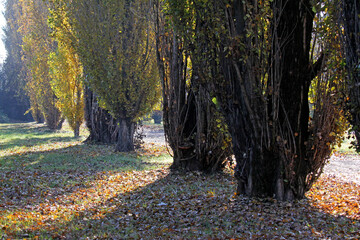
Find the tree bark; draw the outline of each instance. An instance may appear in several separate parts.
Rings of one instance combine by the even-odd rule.
[[[125,119],[118,119],[118,137],[116,147],[116,151],[121,152],[127,152],[134,151],[134,136],[136,124],[129,119],[123,118]]]
[[[116,121],[110,114],[110,113],[99,106],[96,95],[87,87],[85,87],[85,117],[86,125],[90,133],[89,137],[87,138],[85,142],[101,143],[105,144],[109,144],[116,143],[118,138],[118,130],[117,126]]]
[[[360,57],[359,59],[360,51],[360,3],[356,0],[342,0],[341,5],[342,9],[341,10],[342,20],[341,24],[344,29],[342,42],[344,43],[345,54],[346,58],[346,67],[348,71],[347,83],[348,87],[349,95],[348,108],[350,112],[351,116],[349,120],[353,127],[357,141],[356,146],[357,151],[360,152]]]
[[[227,138],[227,132],[226,128],[222,123],[221,115],[213,102],[207,83],[212,76],[202,74],[202,66],[195,53],[203,51],[204,44],[199,41],[188,36],[181,36],[181,28],[174,27],[182,24],[186,24],[183,19],[172,18],[171,26],[166,26],[169,22],[162,13],[160,9],[162,7],[160,1],[155,1],[156,16],[157,20],[156,25],[157,56],[163,88],[163,120],[166,138],[173,152],[173,160],[172,169],[179,169],[187,171],[196,171],[213,172],[223,168],[226,161],[231,154],[231,148],[230,137]],[[202,23],[198,14],[195,14],[197,19],[196,21],[197,29],[201,32]],[[201,8],[195,10],[201,12]]]
[[[76,124],[74,131],[74,137],[77,138],[80,136],[80,125],[77,121]]]
[[[309,115],[309,106],[308,97],[309,89],[313,74],[309,70],[310,63],[309,60],[310,46],[314,13],[311,9],[310,1],[288,1],[286,4],[281,1],[275,1],[275,9],[284,13],[279,13],[279,26],[272,31],[277,35],[278,40],[281,47],[273,46],[282,53],[280,64],[281,69],[279,78],[280,82],[280,98],[282,109],[279,113],[280,130],[284,136],[291,136],[294,140],[292,156],[287,158],[283,157],[281,159],[285,174],[280,179],[284,184],[284,194],[285,198],[303,198],[306,190],[306,177],[309,172],[306,150],[306,142],[309,137],[308,125]],[[273,81],[279,82],[277,79]]]
[[[316,76],[318,69],[309,62],[310,45],[314,13],[309,0],[294,0],[288,1],[274,0],[271,6],[273,17],[269,35],[271,39],[271,49],[262,48],[258,41],[264,41],[265,36],[257,35],[262,27],[257,28],[255,17],[259,12],[253,1],[233,0],[231,7],[225,7],[225,19],[224,23],[230,36],[228,41],[225,36],[222,41],[223,46],[218,53],[223,73],[224,79],[217,82],[215,88],[228,124],[233,141],[233,150],[237,164],[235,175],[238,181],[238,193],[250,196],[275,197],[280,200],[302,199],[312,182],[307,179],[313,169],[309,161],[313,157],[309,155],[306,143],[310,137],[308,128],[309,120],[308,93],[312,78]],[[269,65],[269,70],[262,75],[260,70]]]

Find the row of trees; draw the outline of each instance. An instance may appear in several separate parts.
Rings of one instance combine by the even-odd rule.
[[[358,61],[359,47],[359,8],[354,1],[312,1],[308,0],[286,1],[281,0],[267,1],[244,1],[240,0],[226,1],[170,1],[159,1],[155,3],[158,58],[160,73],[163,82],[165,131],[174,153],[174,165],[192,169],[209,170],[207,164],[214,153],[220,162],[230,154],[226,149],[226,134],[230,133],[233,153],[236,160],[236,177],[238,181],[238,193],[253,196],[268,196],[283,200],[300,199],[318,178],[335,144],[339,143],[347,127],[346,118],[351,119],[356,133],[358,124],[359,88],[354,77],[359,71]],[[350,22],[351,30],[342,32]],[[345,65],[353,73],[346,74]],[[350,40],[349,46],[343,44]],[[351,65],[348,61],[350,51]],[[350,105],[350,116],[347,109]]]
[[[4,70],[13,83],[20,82],[19,92],[25,92],[30,99],[31,113],[37,122],[45,121],[49,129],[59,129],[66,118],[74,132],[75,136],[79,136],[79,128],[85,116],[90,132],[89,140],[111,143],[117,142],[117,151],[130,151],[134,149],[133,139],[136,123],[138,119],[148,113],[159,100],[160,92],[160,86],[155,55],[154,32],[150,23],[151,17],[147,10],[151,8],[148,1],[110,1],[102,3],[95,1],[34,1],[8,0],[6,7],[6,16],[8,23],[8,33],[16,35],[16,38],[8,37],[9,57],[6,62],[10,66]],[[22,65],[15,74],[9,75],[16,64]]]
[[[130,151],[134,149],[133,138],[137,120],[149,111],[157,102],[162,88],[165,135],[174,155],[174,167],[188,170],[213,171],[221,169],[233,155],[236,160],[236,177],[238,181],[238,193],[253,196],[274,196],[281,201],[301,198],[319,176],[335,144],[339,142],[346,128],[346,117],[350,120],[357,135],[360,124],[359,95],[359,7],[354,0],[275,0],[271,1],[243,0],[222,1],[208,0],[112,0],[106,1],[64,0],[38,1],[7,0],[8,33],[16,31],[10,46],[16,53],[6,63],[22,66],[15,79],[30,98],[32,114],[37,121],[43,116],[48,126],[54,129],[61,125],[63,116],[68,120],[76,136],[84,114],[90,133],[90,141],[115,142],[117,151]]]

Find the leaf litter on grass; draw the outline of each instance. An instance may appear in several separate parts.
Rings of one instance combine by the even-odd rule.
[[[280,203],[272,199],[248,198],[234,195],[236,184],[230,170],[209,176],[198,172],[183,173],[169,171],[170,157],[162,157],[167,150],[151,143],[140,151],[127,154],[114,154],[109,146],[84,145],[54,150],[62,157],[54,163],[47,158],[54,158],[52,146],[43,147],[48,151],[42,151],[43,159],[41,165],[31,164],[38,153],[33,152],[25,157],[19,154],[11,156],[12,165],[0,169],[0,236],[4,238],[15,238],[116,239],[132,238],[137,239],[295,239],[359,239],[360,225],[359,220],[359,186],[342,182],[337,179],[324,176],[314,185],[307,195],[307,199],[301,201]],[[153,158],[157,153],[161,153],[158,158]],[[0,157],[1,162],[9,157]],[[57,167],[63,162],[63,167]]]

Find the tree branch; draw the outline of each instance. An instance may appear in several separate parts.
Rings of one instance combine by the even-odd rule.
[[[325,61],[326,57],[327,56],[323,53],[322,52],[319,58],[318,58],[316,62],[309,65],[309,71],[310,77],[309,79],[310,81],[316,77],[323,69],[323,62]]]

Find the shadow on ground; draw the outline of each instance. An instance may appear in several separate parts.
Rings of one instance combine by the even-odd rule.
[[[232,238],[245,239],[359,239],[360,221],[326,214],[311,206],[307,200],[291,203],[279,203],[271,199],[251,199],[238,196],[234,197],[235,181],[230,173],[203,175],[197,172],[187,173],[169,172],[167,163],[158,158],[140,156],[136,153],[124,154],[114,153],[112,146],[85,145],[80,143],[76,145],[55,150],[37,151],[26,154],[0,157],[0,236],[4,238],[76,239],[228,239]]]
[[[77,216],[68,221],[53,222],[49,221],[49,225],[55,226],[55,231],[49,231],[45,229],[34,232],[18,231],[15,236],[35,236],[39,234],[44,237],[74,239],[192,239],[228,239],[232,238],[245,239],[277,239],[281,238],[290,239],[346,239],[359,237],[360,222],[343,217],[337,217],[323,213],[309,205],[306,200],[294,203],[279,203],[270,199],[252,199],[240,197],[233,198],[232,193],[234,186],[233,179],[229,174],[203,175],[196,173],[181,174],[177,173],[169,174],[167,170],[161,169],[133,175],[132,181],[137,182],[138,187],[130,191],[117,194],[91,208],[79,212]],[[156,179],[154,182],[148,183],[147,178]]]

